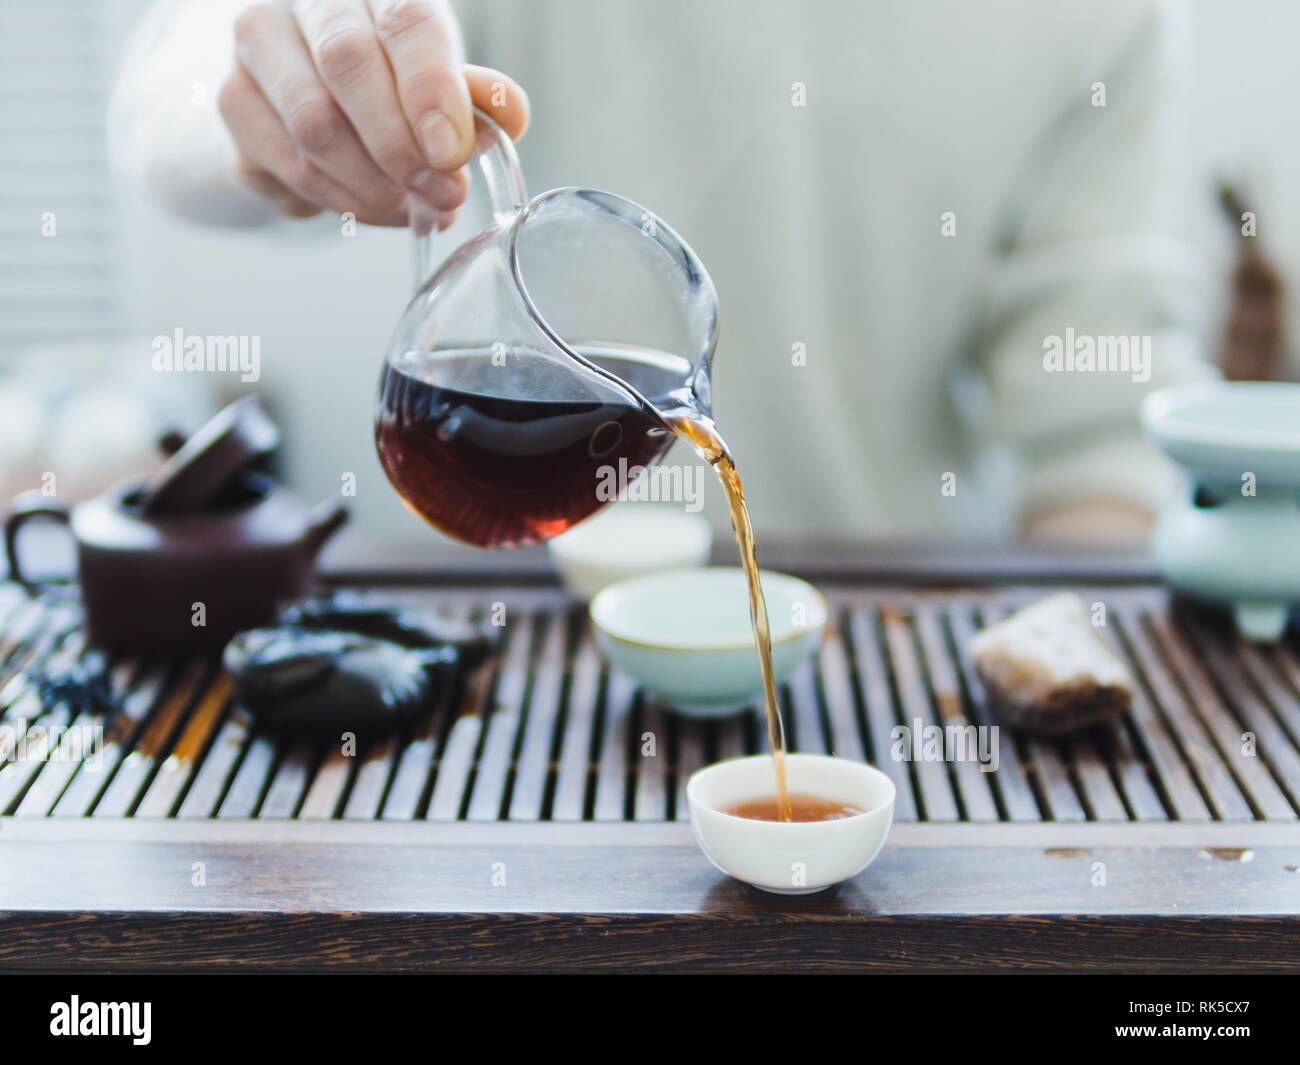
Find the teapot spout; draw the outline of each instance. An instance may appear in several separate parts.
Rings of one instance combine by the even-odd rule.
[[[347,520],[349,516],[347,505],[341,500],[327,499],[315,507],[311,514],[305,538],[310,553],[314,557],[325,543]]]

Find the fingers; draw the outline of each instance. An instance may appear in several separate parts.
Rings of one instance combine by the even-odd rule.
[[[390,67],[365,0],[298,0],[293,7],[305,46],[322,84],[357,135],[368,157],[386,177],[393,190],[412,190],[426,202],[437,209],[454,209],[464,198],[468,187],[463,175],[439,173],[425,156],[404,116]]]
[[[346,193],[346,204],[330,203],[331,209],[351,211],[363,219],[392,214],[407,193],[392,182],[371,158],[348,119],[318,75],[311,56],[288,9],[277,5],[249,8],[236,24],[236,60],[255,82],[300,151]]]
[[[337,210],[350,199],[349,194],[338,186],[297,148],[280,118],[246,70],[238,65],[223,85],[218,97],[218,107],[241,155],[241,171],[256,188],[284,210],[287,203],[281,190],[286,189],[298,199]]]
[[[406,224],[411,193],[435,212],[439,228],[447,227],[469,191],[464,167],[475,147],[471,106],[490,114],[512,138],[519,138],[529,122],[528,100],[520,86],[496,70],[463,64],[459,31],[447,0],[282,0],[256,3],[244,9],[235,22],[236,63],[220,93],[220,109],[237,147],[243,177],[286,214],[302,216],[325,207],[375,224]]]
[[[304,199],[250,159],[241,151],[237,151],[236,167],[244,180],[281,213],[293,218],[311,218],[321,213],[323,208]]]
[[[446,0],[369,0],[377,35],[390,68],[400,108],[416,138],[425,159],[437,171],[456,171],[468,162],[475,146],[469,94],[461,70],[463,59],[458,26]]]

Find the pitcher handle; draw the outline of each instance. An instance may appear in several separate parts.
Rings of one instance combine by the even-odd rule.
[[[487,114],[478,108],[474,108],[476,146],[475,154],[487,188],[495,221],[503,222],[527,202],[527,193],[521,168],[513,142]],[[436,267],[433,236],[436,231],[436,214],[429,206],[412,195],[407,202],[414,242],[415,291],[419,291],[433,274]]]

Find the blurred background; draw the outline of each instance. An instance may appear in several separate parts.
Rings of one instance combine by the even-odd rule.
[[[361,227],[354,238],[339,240],[338,218],[278,222],[253,230],[224,230],[181,221],[114,176],[106,150],[105,115],[127,37],[147,5],[140,0],[46,0],[0,7],[0,158],[0,496],[38,486],[43,472],[57,470],[60,497],[78,499],[156,462],[152,443],[165,428],[192,429],[227,399],[255,390],[286,430],[280,472],[308,499],[338,493],[341,473],[357,475],[356,527],[383,539],[423,543],[434,538],[388,488],[372,451],[373,398],[387,339],[411,291],[407,233]],[[1204,254],[1211,278],[1202,329],[1207,354],[1235,376],[1292,376],[1296,368],[1297,304],[1285,295],[1300,266],[1300,136],[1296,136],[1300,73],[1293,54],[1300,35],[1300,6],[1285,0],[1186,0],[1185,68],[1191,74],[1182,103],[1189,157],[1180,178],[1190,208],[1182,218],[1188,239]],[[152,371],[152,339],[181,328],[188,334],[260,336],[263,376],[252,386],[231,375],[161,375]],[[555,123],[538,120],[519,148],[533,192],[555,183],[600,185],[598,154],[571,154],[559,164],[545,145]],[[1221,204],[1221,183],[1230,180],[1258,219],[1258,238],[1247,244]],[[728,347],[728,322],[747,313],[741,298],[727,303],[727,284],[704,247],[697,246],[723,291],[723,339],[718,364],[744,357]],[[476,205],[440,241],[447,250],[482,224]],[[701,163],[699,195],[726,198],[726,180]],[[782,524],[779,505],[768,499],[758,509],[758,527]],[[675,222],[671,204],[656,203],[650,188],[614,190],[640,197]],[[727,385],[720,378],[718,408],[725,431]],[[1014,62],[1008,55],[989,54],[988,64]],[[274,239],[279,230],[293,230],[293,241]],[[665,159],[666,169],[693,164]]]

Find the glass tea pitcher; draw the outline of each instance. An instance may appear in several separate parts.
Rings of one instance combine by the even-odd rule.
[[[489,118],[476,110],[477,156],[492,203],[492,224],[460,245],[433,273],[430,236],[416,236],[417,291],[398,324],[385,362],[376,421],[376,442],[382,466],[404,501],[441,532],[479,546],[517,546],[546,540],[587,518],[625,488],[629,478],[661,456],[673,438],[669,415],[710,415],[710,364],[716,340],[716,292],[695,252],[657,216],[623,197],[597,190],[564,186],[528,199],[513,143]]]

